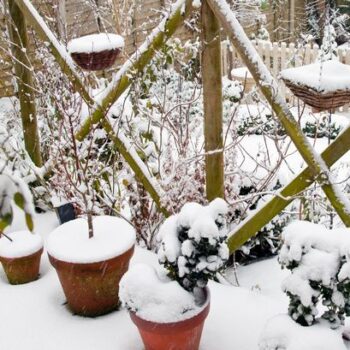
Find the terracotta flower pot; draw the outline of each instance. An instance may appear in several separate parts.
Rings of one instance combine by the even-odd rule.
[[[69,308],[76,314],[91,317],[102,315],[110,312],[118,308],[119,304],[119,298],[118,296],[120,279],[128,269],[130,259],[134,251],[134,246],[124,253],[114,258],[99,262],[91,263],[72,263],[59,260],[53,257],[49,253],[49,260],[56,270],[65,294]]]
[[[138,328],[146,350],[198,350],[205,320],[209,312],[210,306],[210,300],[208,300],[207,304],[201,312],[193,317],[182,321],[170,323],[158,323],[142,319],[134,313],[130,312],[131,319]],[[209,290],[207,288],[207,298],[210,298]]]
[[[39,275],[40,262],[43,249],[42,247],[41,249],[34,253],[30,255],[22,257],[10,258],[0,256],[0,260],[6,274],[9,283],[15,285],[28,283],[38,279]]]

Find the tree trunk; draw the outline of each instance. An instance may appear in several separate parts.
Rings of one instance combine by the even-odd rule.
[[[206,189],[207,199],[210,201],[218,197],[224,198],[224,170],[223,147],[222,114],[222,85],[221,62],[221,51],[220,28],[219,24],[214,14],[208,4],[206,0],[202,0],[202,68],[203,90],[204,116],[204,128],[206,160]]]
[[[9,27],[11,42],[11,49],[12,53],[15,58],[14,65],[18,89],[18,96],[20,103],[21,115],[25,146],[28,153],[35,165],[39,167],[42,166],[42,162],[40,146],[40,140],[37,125],[35,99],[32,74],[30,68],[30,62],[28,58],[28,40],[25,19],[21,11],[14,0],[8,0],[10,17]]]

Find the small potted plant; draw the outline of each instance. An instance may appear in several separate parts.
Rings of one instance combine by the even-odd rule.
[[[225,225],[225,216],[227,209],[225,201],[221,199],[217,199],[204,207],[195,203],[187,203],[178,214],[172,216],[165,221],[159,232],[160,248],[158,252],[159,261],[163,268],[157,270],[146,265],[136,265],[125,274],[120,283],[120,298],[123,304],[130,312],[131,318],[138,328],[146,349],[169,350],[173,349],[194,350],[198,349],[204,323],[210,309],[210,294],[207,286],[208,280],[216,277],[217,273],[223,269],[230,253],[226,244],[227,233]]]
[[[27,186],[21,179],[14,175],[3,171],[0,176],[0,260],[10,284],[24,284],[36,280],[39,275],[40,260],[43,250],[43,243],[40,236],[29,231],[33,231],[33,222],[34,208],[31,194]],[[6,231],[13,222],[15,205],[24,211],[25,219],[28,230],[24,231],[16,231],[8,233]]]

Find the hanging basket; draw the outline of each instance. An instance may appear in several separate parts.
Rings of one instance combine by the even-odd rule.
[[[350,103],[350,67],[334,60],[321,63],[317,63],[285,70],[281,72],[281,77],[285,84],[293,93],[297,97],[318,111],[323,111],[327,110],[331,111],[344,105]]]
[[[74,39],[68,43],[67,48],[71,56],[78,66],[85,70],[92,71],[104,70],[112,67],[116,60],[124,45],[124,41],[122,37],[115,34],[101,33],[97,34],[89,35]]]

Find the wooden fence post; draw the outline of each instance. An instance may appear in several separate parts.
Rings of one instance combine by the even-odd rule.
[[[28,58],[28,39],[25,19],[21,11],[14,0],[8,0],[10,18],[9,21],[9,28],[11,43],[11,51],[14,58],[14,66],[18,90],[18,96],[20,103],[21,116],[25,147],[29,155],[36,166],[41,167],[42,163],[40,141],[37,123],[35,100],[35,96],[33,88],[33,82],[32,73],[30,68],[31,64]]]
[[[220,28],[218,21],[213,13],[206,0],[202,0],[202,19],[202,68],[203,90],[204,118],[204,124],[206,172],[206,189],[207,199],[210,201],[218,197],[224,198],[224,171],[223,148],[222,113],[222,94],[221,51]]]

